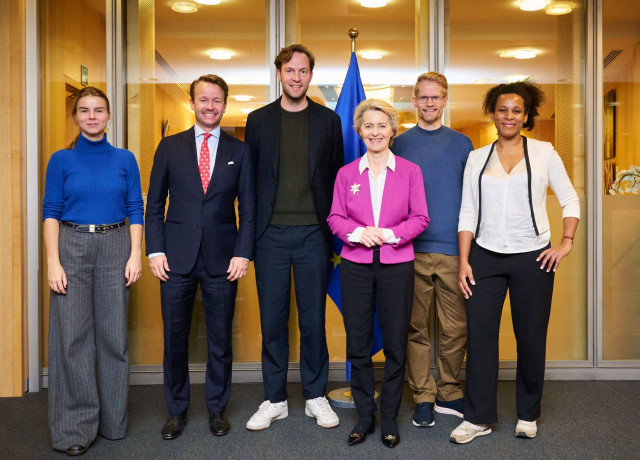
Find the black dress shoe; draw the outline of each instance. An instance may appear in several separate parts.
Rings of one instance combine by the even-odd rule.
[[[356,425],[350,434],[348,438],[348,445],[351,446],[364,442],[366,438],[366,434],[370,434],[374,432],[375,428],[375,417],[360,417]]]
[[[181,435],[183,430],[186,425],[187,421],[186,413],[182,413],[184,414],[172,415],[170,416],[164,425],[162,429],[162,438],[166,440],[172,440],[177,438]]]
[[[223,436],[227,434],[230,429],[230,425],[227,419],[223,413],[219,412],[209,412],[209,425],[211,433],[215,436]]]
[[[389,448],[393,448],[398,445],[400,441],[400,437],[398,432],[396,420],[381,420],[381,438],[382,442],[385,446]]]
[[[78,456],[82,455],[86,453],[88,449],[89,448],[81,445],[71,445],[64,453],[68,456]]]

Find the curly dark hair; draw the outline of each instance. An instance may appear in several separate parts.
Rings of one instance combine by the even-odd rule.
[[[315,64],[315,59],[313,55],[310,50],[301,44],[292,44],[281,49],[274,61],[277,70],[282,70],[282,65],[288,63],[292,58],[294,53],[296,52],[305,54],[308,57],[310,70],[312,72],[314,68]]]
[[[539,114],[538,110],[544,99],[544,94],[539,86],[527,80],[523,80],[512,83],[498,85],[488,90],[484,97],[483,108],[485,114],[492,114],[495,110],[498,97],[504,94],[516,94],[523,98],[525,113],[528,117],[526,122],[524,123],[523,128],[530,130],[535,126],[535,119]]]

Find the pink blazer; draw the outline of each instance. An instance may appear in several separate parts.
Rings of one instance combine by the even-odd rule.
[[[429,220],[422,175],[419,166],[395,155],[396,166],[394,172],[388,168],[384,187],[378,227],[391,229],[396,237],[401,239],[397,245],[384,244],[380,249],[380,262],[386,264],[406,262],[414,259],[412,240],[427,227]],[[340,256],[355,263],[373,263],[373,249],[358,243],[349,243],[347,234],[351,233],[358,227],[374,226],[368,170],[359,173],[359,158],[339,169],[335,184],[331,211],[327,220],[332,232],[345,243]]]

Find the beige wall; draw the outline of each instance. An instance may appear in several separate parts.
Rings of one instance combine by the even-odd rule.
[[[23,395],[25,380],[28,376],[26,364],[27,360],[25,320],[26,310],[26,263],[27,259],[25,235],[26,186],[25,163],[26,155],[24,107],[25,17],[25,2],[21,0],[0,0],[0,9],[3,13],[0,18],[0,60],[3,64],[0,68],[0,159],[0,208],[0,220],[4,223],[0,227],[0,264],[3,268],[3,275],[0,279],[0,397]]]

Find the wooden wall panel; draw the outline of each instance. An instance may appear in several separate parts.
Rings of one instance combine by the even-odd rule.
[[[4,13],[0,18],[0,41],[4,44],[0,49],[0,59],[5,65],[0,68],[0,171],[0,219],[4,223],[0,227],[0,265],[3,269],[3,274],[0,278],[0,396],[19,396],[23,394],[27,376],[26,357],[25,311],[26,257],[24,218],[26,195],[24,117],[25,7],[25,0],[0,0],[0,9]]]

